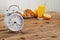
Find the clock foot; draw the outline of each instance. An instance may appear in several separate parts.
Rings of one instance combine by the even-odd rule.
[[[14,31],[9,30],[9,33],[12,33]]]
[[[17,33],[17,31],[13,31],[9,30],[9,33]]]
[[[18,31],[14,31],[16,32],[9,30],[9,33],[17,33]],[[20,31],[23,35],[24,33],[21,29]]]
[[[9,32],[12,32],[10,29]]]
[[[21,30],[19,31],[23,34],[25,33]]]

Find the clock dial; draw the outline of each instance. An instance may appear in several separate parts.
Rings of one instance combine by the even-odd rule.
[[[5,20],[6,22],[5,23],[8,29],[10,29],[12,31],[16,31],[21,30],[21,29],[23,25],[23,20],[22,16],[18,15],[20,14],[15,13],[13,14],[11,14],[8,18],[8,15],[5,19],[7,20]]]

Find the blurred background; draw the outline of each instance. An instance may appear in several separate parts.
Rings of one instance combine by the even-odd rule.
[[[32,10],[37,8],[39,4],[40,5],[46,5],[46,12],[51,11],[55,11],[60,12],[60,0],[0,0],[0,13],[4,13],[6,9],[9,9],[7,8],[11,5],[19,5],[20,8],[23,9],[23,10],[27,8],[32,9]]]

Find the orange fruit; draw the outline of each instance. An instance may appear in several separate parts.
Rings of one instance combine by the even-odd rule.
[[[38,13],[38,10],[36,9],[32,12],[34,12],[34,16],[37,17]]]
[[[51,15],[45,14],[43,15],[43,19],[47,20],[51,19]]]

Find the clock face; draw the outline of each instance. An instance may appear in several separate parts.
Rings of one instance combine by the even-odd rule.
[[[14,13],[10,15],[5,17],[5,24],[8,29],[12,31],[18,31],[22,29],[24,21],[23,23],[23,19],[22,16],[16,13]]]

